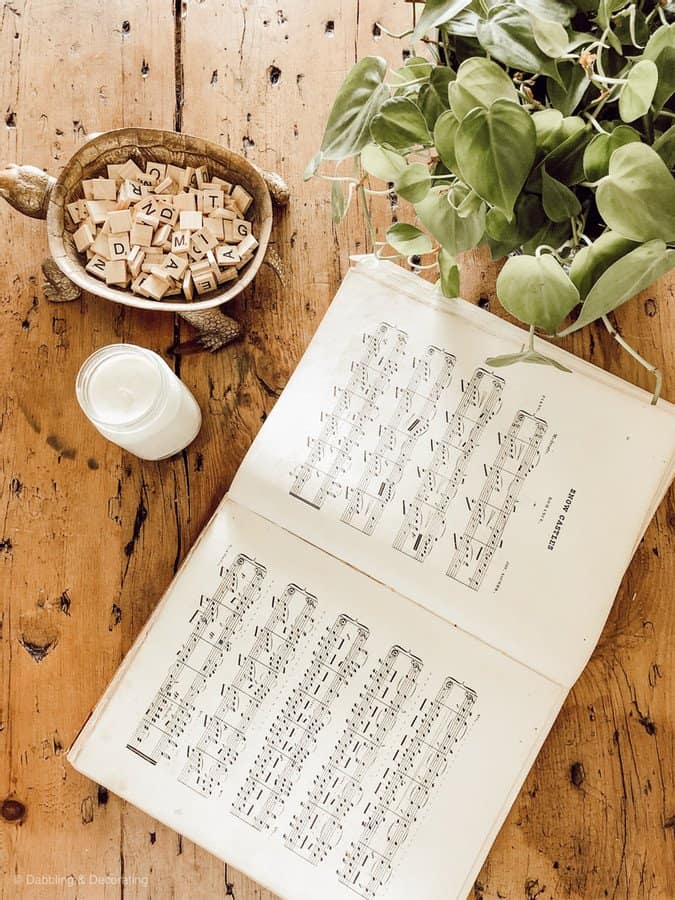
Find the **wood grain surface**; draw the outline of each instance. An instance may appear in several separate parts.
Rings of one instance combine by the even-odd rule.
[[[409,23],[410,5],[398,0],[277,0],[273,3],[241,0],[13,0],[0,4],[0,162],[27,162],[57,173],[89,132],[137,124],[192,132],[238,150],[260,165],[280,171],[292,185],[292,205],[276,222],[271,239],[289,274],[283,286],[268,267],[227,310],[245,325],[245,338],[215,355],[191,355],[171,362],[202,405],[205,425],[197,440],[179,457],[160,463],[142,462],[104,441],[85,420],[74,399],[74,377],[84,357],[107,342],[132,341],[163,353],[177,340],[190,340],[190,327],[169,315],[128,309],[88,296],[73,304],[49,304],[41,292],[39,265],[46,252],[46,227],[0,205],[0,441],[0,543],[2,656],[0,675],[0,889],[4,898],[272,898],[252,881],[71,770],[65,759],[66,750],[215,506],[313,334],[354,252],[365,250],[365,227],[356,209],[337,230],[330,223],[329,193],[321,182],[302,183],[302,170],[318,146],[332,97],[355,58],[374,52],[400,63],[403,45],[380,35],[376,21],[400,31]],[[565,705],[473,889],[474,900],[541,900],[615,898],[670,900],[675,896],[675,680],[674,663],[675,504],[671,493],[651,525],[624,580],[598,649]],[[620,310],[615,319],[624,337],[666,372],[665,397],[675,399],[673,280],[662,282]],[[575,353],[648,388],[650,380],[601,329],[593,326],[565,344]],[[495,267],[477,252],[464,261],[463,293],[499,313],[494,298]],[[385,199],[375,205],[376,220],[383,229],[396,213]]]

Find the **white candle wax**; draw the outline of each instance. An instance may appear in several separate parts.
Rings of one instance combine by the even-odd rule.
[[[78,401],[85,414],[100,433],[113,442],[143,459],[154,460],[167,458],[183,449],[196,437],[201,425],[201,412],[193,396],[157,353],[131,344],[114,344],[99,349],[84,362],[77,376],[76,389]]]

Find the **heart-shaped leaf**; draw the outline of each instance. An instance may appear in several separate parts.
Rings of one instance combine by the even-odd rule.
[[[571,370],[558,361],[533,350],[524,350],[520,352],[512,354],[506,354],[486,359],[486,364],[495,368],[504,367],[518,363],[524,363],[545,365],[549,365],[569,374]]]
[[[362,149],[360,158],[363,167],[368,174],[387,182],[394,182],[406,167],[406,160],[396,152],[381,147],[373,143],[369,143]]]
[[[373,142],[390,149],[407,152],[417,145],[427,146],[431,145],[432,141],[424,116],[418,106],[410,99],[406,97],[395,97],[384,102],[370,123],[370,131]]]
[[[663,49],[655,61],[658,72],[658,81],[653,100],[653,104],[656,110],[661,110],[665,105],[675,91],[675,46],[670,46]],[[675,43],[675,35],[673,39]]]
[[[460,274],[459,267],[455,258],[444,249],[440,249],[438,261],[440,276],[440,286],[443,296],[450,298],[454,298],[459,296],[460,288]]]
[[[608,174],[609,161],[614,151],[628,143],[637,142],[641,140],[639,133],[628,125],[620,125],[609,134],[598,134],[593,138],[585,149],[583,159],[583,166],[586,178],[590,181],[596,181]]]
[[[552,58],[557,58],[565,53],[568,45],[568,35],[563,25],[557,22],[542,18],[531,13],[530,16],[533,36],[538,47],[548,56]]]
[[[398,252],[406,256],[417,255],[423,255],[430,252],[432,248],[432,243],[428,235],[415,226],[405,223],[396,223],[390,227],[386,234],[388,243]]]
[[[675,23],[660,26],[651,36],[644,49],[642,56],[655,62],[662,52],[666,49],[675,46]]]
[[[437,121],[434,130],[434,144],[441,160],[448,170],[456,174],[460,174],[455,151],[455,145],[457,133],[459,126],[459,121],[452,111],[448,110],[441,115]]]
[[[444,34],[465,37],[475,38],[478,20],[478,15],[470,9],[466,9],[452,18],[438,28],[442,36]]]
[[[576,12],[575,4],[564,0],[516,0],[517,5],[522,7],[532,14],[547,20],[559,23],[564,26],[569,25],[572,18]]]
[[[608,313],[647,287],[675,267],[675,250],[668,250],[664,242],[659,240],[652,240],[638,247],[617,260],[602,273],[588,293],[578,318],[573,325],[560,333],[564,335],[578,330],[598,318]]]
[[[418,19],[416,27],[410,39],[411,43],[417,41],[430,31],[450,20],[469,5],[470,0],[426,0],[422,11]]]
[[[583,68],[576,62],[562,61],[559,65],[559,80],[547,79],[547,92],[550,100],[554,107],[559,110],[566,116],[571,115],[580,103],[591,83],[587,77]]]
[[[560,222],[578,215],[581,211],[581,205],[576,195],[570,189],[547,173],[544,165],[542,169],[542,198],[544,209],[548,217],[554,222]]]
[[[477,246],[483,235],[485,223],[485,210],[483,205],[478,215],[462,218],[448,201],[447,194],[441,189],[433,188],[423,200],[415,205],[415,211],[423,225],[427,228],[442,247],[453,256]]]
[[[305,169],[303,175],[303,181],[309,181],[316,173],[323,159],[323,155],[320,151],[310,160]]]
[[[606,231],[601,235],[590,245],[579,251],[572,262],[569,272],[570,278],[577,288],[583,301],[593,285],[604,271],[619,259],[635,248],[637,244],[610,231]]]
[[[559,144],[545,157],[543,162],[546,166],[548,172],[559,181],[570,186],[577,184],[584,180],[583,157],[585,148],[592,138],[591,126],[586,126],[582,123],[581,127],[574,131]],[[565,129],[565,125],[570,119],[563,119],[563,134]],[[569,118],[576,120],[577,116]]]
[[[420,88],[417,101],[429,129],[433,130],[437,120],[449,107],[449,85],[455,78],[455,74],[452,68],[440,65],[435,67],[430,77],[429,82]]]
[[[656,64],[648,59],[643,59],[634,64],[628,74],[627,80],[622,88],[619,99],[619,112],[621,119],[625,122],[631,122],[645,115],[649,111],[657,85],[659,76]]]
[[[512,215],[514,203],[526,180],[534,161],[536,150],[536,133],[530,114],[517,104],[507,100],[496,100],[488,109],[476,108],[465,117],[459,126],[455,143],[456,158],[464,180],[480,197],[499,209],[508,217]]]
[[[340,88],[336,97],[328,119],[321,147],[323,159],[339,160],[358,154],[370,139],[369,126],[371,120],[389,94],[389,90],[383,83],[387,68],[387,62],[379,57],[366,57],[354,66]]]
[[[479,196],[470,188],[462,182],[457,181],[451,188],[448,194],[448,199],[461,218],[465,218],[480,214],[481,209],[483,202]]]
[[[494,241],[508,246],[501,255],[505,255],[512,250],[517,248],[534,236],[546,224],[546,216],[539,195],[521,193],[515,203],[513,220],[509,221],[497,208],[490,209],[486,217],[486,232]]]
[[[540,49],[534,37],[530,15],[525,9],[512,3],[500,3],[490,9],[487,19],[479,20],[477,27],[477,36],[481,45],[491,57],[511,67],[531,73],[540,73],[558,80],[559,77],[555,62]]]
[[[449,86],[449,97],[451,109],[460,122],[468,112],[477,107],[488,108],[495,99],[503,99],[518,103],[518,95],[510,76],[496,63],[482,57],[470,57],[459,66],[456,79]]]
[[[540,152],[545,155],[555,148],[563,139],[562,131],[563,115],[558,109],[544,109],[536,111],[532,115],[532,120],[535,127],[537,147]]]
[[[499,274],[496,285],[498,297],[504,308],[521,321],[529,325],[533,325],[552,333],[579,301],[578,291],[555,259],[549,254],[538,257],[521,255],[509,258]]]
[[[402,198],[412,203],[416,203],[422,200],[427,194],[431,186],[431,179],[428,168],[424,165],[419,163],[413,163],[405,168],[396,180],[395,185],[395,190]]]
[[[596,191],[596,203],[599,211],[608,226],[622,236],[640,242],[658,239],[668,242],[675,240],[675,181],[662,159],[651,147],[642,143],[630,143],[614,151],[609,164],[609,173],[600,182]]]

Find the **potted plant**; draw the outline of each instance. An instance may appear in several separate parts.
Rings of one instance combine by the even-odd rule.
[[[487,243],[494,259],[508,257],[497,279],[497,295],[504,308],[530,328],[530,342],[521,353],[488,361],[495,366],[520,361],[559,365],[534,348],[534,333],[561,337],[599,319],[631,354],[656,375],[655,402],[660,391],[660,374],[619,337],[606,315],[675,266],[675,103],[675,3],[658,0],[427,0],[414,27],[403,35],[390,35],[408,40],[412,53],[401,68],[392,72],[383,58],[367,56],[355,65],[340,88],[327,122],[321,148],[304,175],[331,180],[333,219],[340,221],[356,193],[361,196],[375,255],[411,259],[420,268],[438,267],[438,286],[447,298],[459,292],[458,254]],[[414,221],[392,224],[383,240],[377,239],[369,212],[368,195],[393,192],[411,204]]]

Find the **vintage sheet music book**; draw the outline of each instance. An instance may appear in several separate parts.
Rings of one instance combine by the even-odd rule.
[[[362,262],[350,271],[291,380],[251,448],[232,485],[72,747],[69,758],[75,768],[290,900],[464,899],[566,696],[594,648],[627,565],[675,472],[675,408],[664,402],[652,407],[648,394],[552,346],[546,350],[573,371],[523,365],[491,369],[485,358],[520,350],[526,333],[467,302],[438,299],[433,287],[391,263]]]

